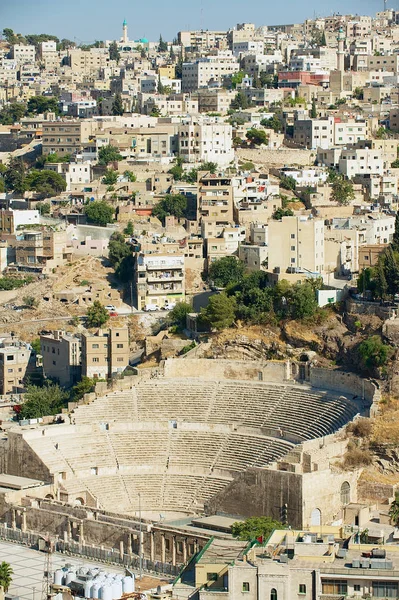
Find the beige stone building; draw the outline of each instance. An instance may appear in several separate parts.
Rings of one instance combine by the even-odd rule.
[[[23,342],[9,338],[0,339],[0,394],[3,395],[17,392],[24,387],[23,380],[26,374],[33,356],[32,351],[29,345]]]
[[[49,334],[40,336],[41,349],[43,369],[44,375],[49,378],[53,378],[58,380],[61,386],[68,388],[76,384],[81,379],[81,340],[77,337],[62,331],[57,330]]]
[[[309,272],[322,274],[324,270],[324,223],[322,219],[316,219],[291,216],[293,217],[283,217],[281,221],[271,220],[268,225],[268,251],[269,255],[268,270],[285,277],[285,273]]]
[[[15,243],[16,249],[16,262],[18,266],[25,270],[43,271],[44,272],[61,264],[65,261],[71,259],[72,255],[71,249],[67,249],[67,237],[65,231],[27,230],[18,235]]]
[[[127,326],[119,328],[110,328],[107,332],[100,330],[95,334],[83,333],[81,343],[82,367],[82,376],[97,379],[106,379],[111,377],[115,374],[122,373],[129,364],[129,335]]]
[[[201,227],[205,224],[212,224],[213,234],[215,236],[219,235],[225,227],[233,223],[233,195],[232,178],[222,173],[212,174],[209,172],[200,172],[198,175],[198,188],[197,195],[198,217]]]

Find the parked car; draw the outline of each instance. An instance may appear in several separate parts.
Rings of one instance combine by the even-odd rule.
[[[172,302],[170,303],[165,303],[164,308],[164,310],[172,310],[176,305],[177,304]]]
[[[145,304],[144,311],[150,312],[157,311],[159,310],[159,309],[158,305],[152,304],[147,304],[146,306]]]
[[[116,307],[113,305],[106,305],[105,308],[106,310],[116,312]]]

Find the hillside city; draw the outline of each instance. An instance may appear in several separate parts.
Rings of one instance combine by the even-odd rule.
[[[293,24],[228,23],[228,30],[179,30],[173,40],[144,38],[126,19],[121,22],[119,39],[81,43],[49,34],[18,33],[5,26],[0,44],[0,600],[91,598],[105,600],[321,600],[399,598],[399,10],[389,8],[386,0],[374,16],[333,13]]]

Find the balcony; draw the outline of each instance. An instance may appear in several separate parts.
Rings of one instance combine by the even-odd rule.
[[[180,287],[170,288],[147,288],[147,295],[166,295],[173,294],[171,295],[177,294],[179,295],[183,293],[183,289],[180,285]]]
[[[149,271],[159,271],[163,273],[167,270],[179,270],[180,272],[184,265],[184,259],[181,259],[181,261],[170,263],[166,262],[163,264],[150,263],[146,264],[146,270]],[[138,269],[141,270],[143,269]]]
[[[172,273],[169,275],[162,275],[158,276],[153,274],[147,276],[147,282],[150,283],[156,282],[171,281],[182,281],[184,277],[184,274],[180,272],[181,273]]]

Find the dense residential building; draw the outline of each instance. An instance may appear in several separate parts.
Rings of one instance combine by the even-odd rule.
[[[183,301],[185,297],[185,260],[184,255],[138,254],[135,272],[135,281],[137,300],[137,306],[139,310],[155,307],[160,309],[166,307],[175,305],[178,301]]]
[[[76,384],[81,378],[82,373],[81,360],[81,340],[76,336],[58,330],[49,334],[41,335],[40,338],[43,372],[45,376],[58,381],[61,386],[68,388]]]
[[[30,344],[11,338],[4,338],[0,340],[0,394],[4,395],[23,391],[25,387],[24,382],[25,377],[34,366],[34,356]]]

